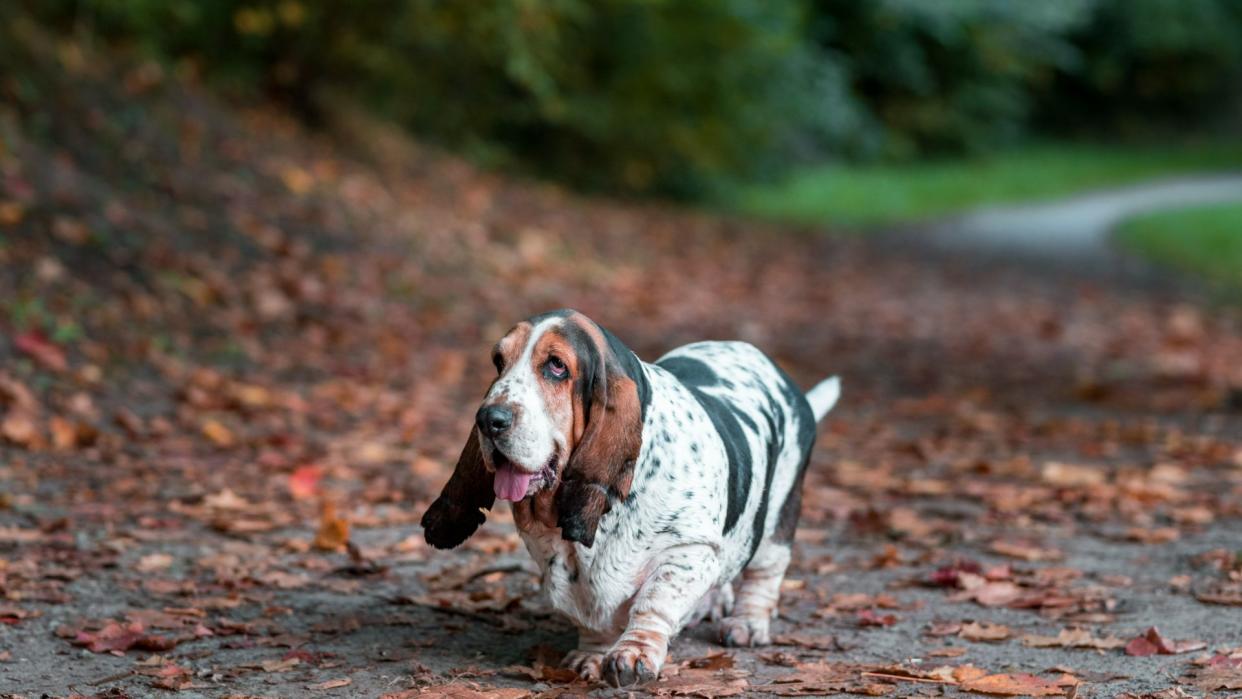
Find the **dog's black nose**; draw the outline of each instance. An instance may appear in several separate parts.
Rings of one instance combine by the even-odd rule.
[[[512,409],[499,405],[481,407],[476,416],[476,421],[478,426],[483,433],[493,438],[497,437],[509,430],[514,422],[514,415]]]

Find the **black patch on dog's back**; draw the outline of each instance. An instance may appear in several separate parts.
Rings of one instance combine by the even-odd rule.
[[[727,490],[727,505],[723,531],[726,535],[735,527],[745,506],[752,480],[752,466],[753,460],[743,423],[752,431],[757,431],[757,426],[750,416],[739,410],[730,402],[704,392],[703,388],[714,387],[721,383],[720,377],[706,364],[700,360],[686,357],[672,357],[659,361],[659,365],[681,381],[705,410],[712,422],[724,445],[729,465],[729,480]]]

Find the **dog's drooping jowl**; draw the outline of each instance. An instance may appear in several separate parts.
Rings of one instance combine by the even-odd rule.
[[[719,624],[721,642],[730,645],[766,645],[799,514],[802,483],[818,425],[840,395],[837,378],[827,379],[805,394],[766,356],[748,343],[702,341],[673,350],[654,363],[644,363],[612,334],[578,312],[562,310],[533,317],[514,326],[495,346],[493,357],[497,372],[452,476],[422,519],[427,541],[437,548],[455,548],[478,529],[497,498],[510,501],[519,533],[542,572],[543,585],[552,605],[579,626],[579,644],[565,662],[582,676],[620,686],[655,679],[665,660],[670,640],[685,626],[707,617]]]

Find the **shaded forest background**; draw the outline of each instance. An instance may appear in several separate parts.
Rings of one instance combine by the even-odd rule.
[[[505,0],[487,3],[405,0],[303,2],[299,0],[53,0],[9,5],[6,31],[22,31],[21,18],[163,60],[181,75],[201,77],[229,93],[280,98],[313,120],[344,102],[359,103],[412,129],[423,138],[463,151],[484,164],[537,173],[583,188],[699,197],[723,182],[774,178],[796,165],[828,160],[893,161],[966,153],[1046,139],[1177,140],[1191,132],[1221,130],[1236,121],[1242,74],[1242,4],[1228,0],[1055,0],[1033,3],[974,0],[857,2],[853,0],[697,0],[635,3],[622,0]],[[30,110],[42,107],[36,88],[20,85],[9,97]]]

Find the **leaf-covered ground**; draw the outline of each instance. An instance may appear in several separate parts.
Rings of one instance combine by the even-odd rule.
[[[939,255],[916,247],[827,238],[651,204],[595,200],[483,173],[352,118],[338,119],[334,138],[310,134],[273,111],[226,108],[149,65],[115,66],[70,46],[48,45],[29,59],[44,70],[5,76],[0,165],[0,696],[522,696],[620,692],[583,686],[555,666],[574,633],[537,598],[537,576],[501,506],[482,533],[454,554],[427,550],[416,520],[445,477],[489,377],[488,346],[516,320],[549,307],[575,306],[611,328],[647,359],[688,340],[741,337],[765,348],[806,385],[831,372],[844,376],[846,397],[821,431],[775,645],[751,651],[715,647],[710,627],[692,629],[675,643],[664,679],[641,691],[662,696],[881,694],[1085,696],[1219,694],[1242,687],[1242,325],[1237,312],[1185,304],[1127,281]]]

